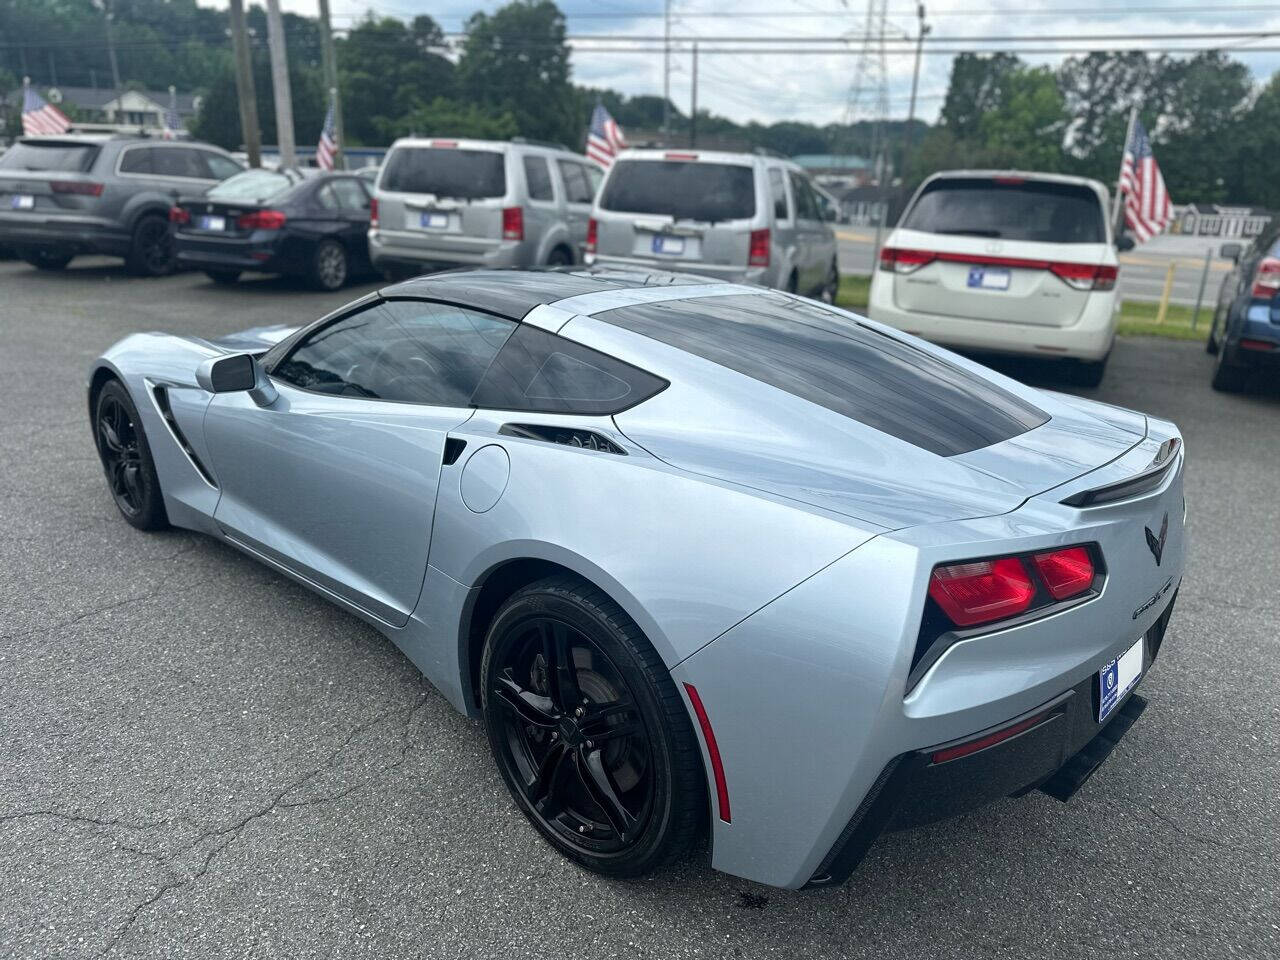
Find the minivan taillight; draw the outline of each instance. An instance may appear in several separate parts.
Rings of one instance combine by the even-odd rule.
[[[180,206],[171,206],[168,215],[169,222],[176,224],[185,224],[190,222],[190,213]]]
[[[263,210],[241,215],[236,222],[237,228],[245,230],[261,229],[266,230],[274,230],[281,229],[286,221],[286,215],[282,211],[274,210]]]
[[[1272,299],[1280,289],[1280,258],[1272,257],[1265,257],[1259,264],[1255,273],[1251,296],[1255,298]]]
[[[523,211],[521,207],[509,207],[502,210],[502,237],[507,240],[524,240]]]
[[[765,228],[750,232],[749,247],[749,256],[748,260],[749,266],[758,267],[767,267],[770,262],[770,255],[771,237],[769,228]]]
[[[49,186],[53,193],[63,194],[84,195],[97,197],[101,195],[105,185],[100,182],[70,181],[52,181]]]
[[[594,218],[590,218],[588,221],[585,246],[586,252],[593,253],[597,251],[598,237],[598,221]]]
[[[879,270],[904,274],[913,272],[933,261],[937,256],[933,253],[926,251],[896,248],[885,246],[880,250],[879,265]]]
[[[370,218],[370,228],[376,228],[379,226],[379,219],[378,200],[372,197],[369,202]]]
[[[1057,262],[1052,262],[1048,264],[1049,270],[1074,289],[1085,291],[1091,290],[1102,291],[1114,289],[1119,269],[1115,266]]]

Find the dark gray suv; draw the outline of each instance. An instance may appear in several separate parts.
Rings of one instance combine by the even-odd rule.
[[[168,211],[178,193],[197,193],[243,169],[242,164],[217,147],[205,144],[90,135],[20,137],[0,158],[0,246],[8,247],[39,269],[59,270],[78,254],[99,254],[124,257],[129,270],[140,275],[162,275],[173,269],[174,257],[168,223]]]

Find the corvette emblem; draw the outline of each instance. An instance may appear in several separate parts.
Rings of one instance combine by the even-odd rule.
[[[1168,516],[1167,511],[1163,517],[1162,522],[1158,536],[1152,532],[1150,528],[1144,528],[1146,542],[1158,566],[1160,565],[1168,530]]]

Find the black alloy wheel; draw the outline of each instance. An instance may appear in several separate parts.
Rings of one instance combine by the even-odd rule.
[[[482,668],[482,697],[487,734],[501,773],[518,805],[542,835],[567,856],[596,871],[616,876],[639,876],[659,868],[690,847],[706,805],[697,741],[678,693],[656,653],[621,609],[599,591],[567,576],[542,581],[517,593],[500,611],[488,635]]]
[[[173,240],[167,220],[154,214],[143,217],[135,227],[126,264],[131,273],[141,276],[159,277],[170,273],[174,265],[174,253]]]
[[[94,425],[95,440],[112,497],[125,520],[137,528],[147,530],[163,528],[168,525],[158,482],[151,456],[136,410],[122,385],[114,380],[107,383],[100,392],[95,410]]]
[[[835,304],[838,296],[840,277],[837,263],[833,261],[826,281],[819,294],[819,299],[824,303],[831,305]]]
[[[318,244],[313,257],[311,276],[313,286],[323,291],[332,291],[340,289],[346,282],[348,274],[348,260],[345,248],[336,241],[327,238]]]

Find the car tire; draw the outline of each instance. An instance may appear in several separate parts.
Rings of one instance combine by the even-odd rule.
[[[1210,355],[1217,355],[1219,351],[1220,346],[1215,336],[1215,325],[1212,321],[1205,342],[1205,351]]]
[[[798,290],[798,274],[793,270],[788,277],[785,288],[785,292],[792,294],[796,294]]]
[[[835,305],[839,290],[840,277],[837,263],[833,261],[827,281],[820,292],[819,299],[826,304]]]
[[[129,252],[126,257],[126,268],[134,275],[146,277],[158,277],[167,275],[174,270],[175,261],[172,236],[167,219],[150,213],[142,217],[134,227]]]
[[[1248,377],[1248,369],[1228,362],[1226,344],[1222,343],[1219,347],[1214,373],[1210,384],[1215,391],[1226,393],[1238,393],[1244,390],[1247,385]]]
[[[240,275],[240,271],[222,270],[205,270],[206,276],[215,283],[223,285],[232,285],[238,282]]]
[[[548,256],[546,264],[549,267],[564,267],[573,265],[574,261],[571,252],[566,248],[562,246],[557,246],[552,250]]]
[[[519,590],[502,605],[487,632],[481,666],[481,702],[486,731],[498,768],[518,807],[555,850],[589,870],[615,877],[642,877],[662,868],[691,849],[706,816],[707,798],[699,745],[684,702],[663,662],[635,623],[603,591],[567,574],[544,579]]]
[[[160,486],[148,442],[136,408],[128,392],[119,380],[111,379],[102,387],[95,401],[93,423],[95,442],[113,500],[126,522],[141,530],[159,530],[169,527]]]
[[[342,288],[346,283],[349,275],[349,259],[345,247],[336,240],[326,239],[318,243],[313,253],[309,273],[309,279],[313,287],[322,291],[335,291]]]
[[[1081,386],[1093,388],[1098,387],[1103,381],[1109,356],[1099,361],[1081,361],[1077,362],[1075,371],[1074,382]]]
[[[21,258],[30,265],[38,269],[48,271],[61,271],[68,265],[73,258],[73,254],[58,253],[42,250],[25,250],[20,253]]]

